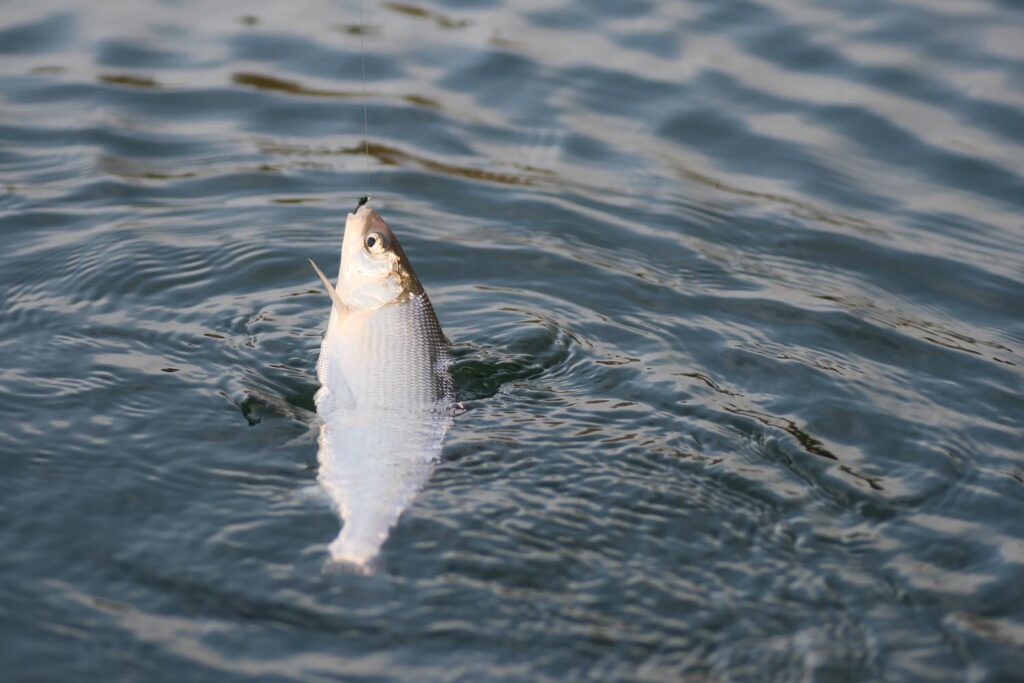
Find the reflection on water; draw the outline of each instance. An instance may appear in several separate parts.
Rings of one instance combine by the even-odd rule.
[[[1024,664],[1023,432],[1024,162],[1023,14],[1010,2],[919,2],[566,0],[386,2],[344,3],[14,2],[0,16],[0,397],[6,418],[0,432],[0,664],[18,680],[687,680],[1010,681]],[[323,571],[338,519],[316,488],[315,364],[325,301],[305,262],[335,260],[345,215],[367,188],[400,236],[452,341],[457,398],[467,407],[449,428],[440,464],[390,535],[373,574]],[[366,97],[362,95],[360,40],[366,44]]]

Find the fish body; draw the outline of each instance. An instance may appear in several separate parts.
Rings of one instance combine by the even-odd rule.
[[[318,442],[319,482],[334,502],[344,523],[340,533],[328,548],[333,560],[364,566],[376,556],[394,524],[429,477],[450,424],[453,389],[446,340],[432,306],[399,242],[378,213],[364,204],[347,218],[336,288],[313,263],[331,298],[332,309],[316,368],[321,385],[314,399],[321,422]]]

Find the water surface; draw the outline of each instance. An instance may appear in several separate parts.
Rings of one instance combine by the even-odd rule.
[[[11,681],[1013,681],[1024,667],[1024,49],[1024,11],[1011,1],[425,0],[394,2],[348,2],[71,2],[8,0],[0,11],[0,647],[0,668]],[[456,419],[431,481],[394,530],[372,575],[330,570],[324,559],[338,519],[316,491],[315,361],[329,306],[305,259],[334,265],[345,215],[367,190],[401,238],[454,345],[454,375],[466,412]]]

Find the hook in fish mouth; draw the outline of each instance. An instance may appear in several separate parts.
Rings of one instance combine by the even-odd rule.
[[[359,198],[355,211],[358,212],[358,209],[368,202],[372,198],[371,195],[366,195]]]

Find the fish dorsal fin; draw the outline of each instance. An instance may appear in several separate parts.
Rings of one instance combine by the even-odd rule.
[[[329,280],[317,265],[312,259],[307,259],[318,276],[332,301],[334,306],[340,315],[345,315],[349,309],[341,299],[335,287],[331,284]]]

